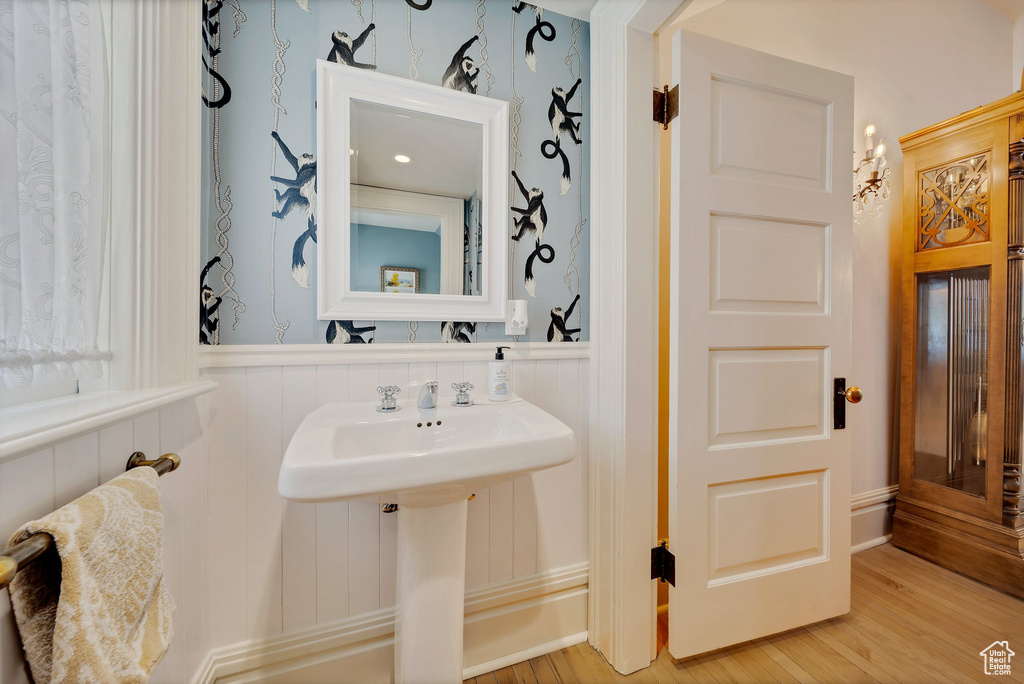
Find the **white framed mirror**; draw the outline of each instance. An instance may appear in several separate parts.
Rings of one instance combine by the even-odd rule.
[[[322,320],[504,321],[507,283],[508,105],[503,101],[319,60],[317,64],[317,315]]]

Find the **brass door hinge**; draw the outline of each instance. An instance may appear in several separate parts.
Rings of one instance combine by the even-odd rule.
[[[657,123],[661,124],[664,130],[668,130],[668,125],[678,114],[679,99],[678,98],[678,84],[670,89],[666,84],[662,90],[653,89],[653,120]]]

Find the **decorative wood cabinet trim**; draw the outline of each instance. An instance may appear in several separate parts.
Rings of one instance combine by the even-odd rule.
[[[1024,432],[1024,168],[1024,93],[1017,94],[901,138],[905,154],[904,223],[901,332],[900,487],[892,540],[896,545],[1020,595],[1024,595],[1024,563],[1019,544],[1024,522],[1022,507],[1022,443]],[[946,476],[916,472],[920,448],[916,443],[918,392],[942,393],[936,403],[958,408],[950,393],[962,368],[955,365],[956,342],[975,322],[955,317],[956,273],[978,268],[988,268],[987,336],[982,332],[983,346],[971,350],[983,363],[968,368],[987,389],[987,406],[983,414],[980,395],[976,414],[954,413],[937,421],[946,431]],[[929,385],[917,387],[919,325],[919,283],[931,274],[949,274],[949,311],[947,341],[945,386],[940,376],[928,379]],[[967,450],[955,459],[962,435],[949,425],[969,424],[966,416],[984,416],[987,423],[987,449],[973,452],[979,486],[954,488],[957,462],[966,474]],[[957,551],[953,538],[979,548],[996,548],[992,557]],[[967,299],[960,310],[977,312]]]
[[[919,170],[917,183],[919,210],[918,219],[918,251],[943,248],[989,240],[989,188],[991,184],[991,153],[986,151],[929,169]]]
[[[1024,348],[1024,311],[1021,306],[1024,295],[1024,140],[1011,143],[1009,149],[1008,182],[1009,188],[1007,306],[1006,379],[1006,444],[1004,452],[1003,481],[1003,522],[1016,528],[1024,525],[1024,515],[1021,510],[1022,460],[1022,439],[1024,435],[1024,384],[1021,377]]]

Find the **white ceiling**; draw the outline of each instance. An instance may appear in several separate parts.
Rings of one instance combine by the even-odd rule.
[[[588,18],[590,10],[597,0],[534,0],[534,4],[565,14],[569,14],[583,18]],[[1014,21],[1024,18],[1024,0],[980,0]],[[691,17],[712,6],[719,4],[722,0],[692,0],[685,10],[672,23]],[[586,6],[586,15],[572,14],[564,9],[559,8],[563,6],[569,6],[576,11],[581,11],[582,6]],[[683,0],[679,0],[681,5]]]
[[[441,218],[437,216],[424,214],[416,214],[396,211],[376,210],[361,208],[352,208],[351,212],[353,224],[373,226],[382,226],[392,228],[430,232],[440,234],[441,224]]]
[[[563,15],[577,18],[589,21],[590,11],[596,3],[596,0],[528,0],[533,4],[537,6]]]
[[[1024,0],[982,0],[984,2],[1014,21],[1024,17]]]
[[[483,134],[481,125],[358,101],[353,101],[352,106],[352,180],[355,184],[467,199],[477,192],[481,182]],[[401,154],[412,158],[410,163],[399,163],[393,157]]]
[[[681,12],[677,10],[677,14],[671,19],[666,22],[670,25],[669,34],[673,29],[671,28],[723,2],[725,0],[692,0]]]

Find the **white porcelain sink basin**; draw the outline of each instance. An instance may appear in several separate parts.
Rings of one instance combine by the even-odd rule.
[[[539,408],[521,399],[453,408],[443,397],[435,409],[419,410],[414,402],[404,402],[396,413],[377,413],[375,402],[329,403],[309,414],[299,426],[286,451],[279,474],[278,490],[285,498],[306,502],[365,500],[398,504],[394,681],[400,684],[463,682],[463,641],[468,498],[478,491],[514,477],[572,461],[575,451],[573,430]]]
[[[478,404],[468,407],[455,407],[442,400],[437,409],[419,410],[413,402],[403,402],[399,411],[387,414],[376,412],[374,402],[333,403],[322,406],[304,418],[286,450],[279,477],[279,491],[285,498],[306,502],[372,500],[408,506],[431,506],[463,500],[478,491],[523,474],[569,462],[574,457],[574,436],[571,429],[536,406],[520,399],[498,404]]]

